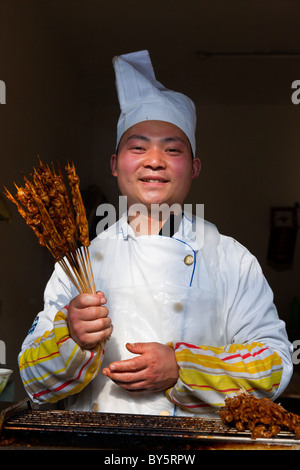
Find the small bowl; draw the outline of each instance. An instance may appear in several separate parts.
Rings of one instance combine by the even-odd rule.
[[[0,367],[0,394],[1,394],[5,387],[13,371],[14,370],[6,369],[1,369]]]

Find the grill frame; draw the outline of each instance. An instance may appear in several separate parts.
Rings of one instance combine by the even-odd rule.
[[[12,437],[25,441],[29,439],[38,440],[42,442],[70,443],[84,447],[91,445],[96,447],[116,445],[123,448],[129,445],[146,444],[150,442],[163,446],[165,442],[173,443],[174,448],[183,448],[189,445],[194,447],[211,444],[222,445],[230,445],[263,446],[293,447],[300,448],[300,440],[296,438],[294,434],[288,431],[282,431],[276,436],[272,438],[261,438],[253,440],[249,431],[238,432],[235,428],[224,425],[220,418],[210,419],[191,417],[180,417],[122,414],[74,411],[51,409],[41,409],[32,406],[31,402],[26,400],[15,406],[10,407],[1,413],[1,426],[0,430],[5,437]]]

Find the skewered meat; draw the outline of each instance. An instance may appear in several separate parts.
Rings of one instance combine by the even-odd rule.
[[[288,430],[294,432],[297,438],[300,438],[300,416],[285,410],[281,405],[277,404],[266,398],[260,399],[244,391],[233,397],[227,397],[225,400],[225,405],[219,412],[222,421],[226,424],[235,426],[239,431],[243,431],[247,429],[251,431],[251,436],[253,439],[260,438],[269,438],[277,435],[282,430]]]
[[[88,248],[90,244],[87,218],[79,187],[79,178],[76,173],[74,164],[66,166],[69,184],[71,189],[71,197],[64,181],[63,173],[59,164],[57,173],[52,164],[52,172],[48,165],[44,165],[40,160],[40,166],[32,173],[32,182],[23,175],[25,185],[21,188],[15,184],[17,191],[15,198],[6,188],[6,196],[16,205],[19,212],[27,224],[34,232],[42,246],[46,246],[56,260],[61,266],[79,292],[95,293],[95,288]]]

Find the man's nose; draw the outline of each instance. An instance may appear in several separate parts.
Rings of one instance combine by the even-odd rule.
[[[164,168],[166,165],[165,156],[163,152],[159,149],[153,149],[148,152],[144,161],[144,166],[153,168],[155,169],[160,168]]]

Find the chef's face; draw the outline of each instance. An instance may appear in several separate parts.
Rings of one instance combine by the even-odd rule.
[[[137,202],[143,204],[149,209],[152,204],[161,204],[165,203],[170,206],[177,203],[182,205],[190,189],[193,180],[198,176],[201,167],[200,160],[192,157],[190,144],[185,134],[175,125],[161,121],[144,121],[133,126],[124,133],[119,144],[118,153],[111,156],[111,167],[113,176],[118,177],[118,184],[122,195],[127,196],[128,207]]]

